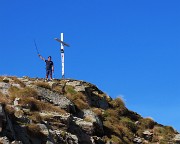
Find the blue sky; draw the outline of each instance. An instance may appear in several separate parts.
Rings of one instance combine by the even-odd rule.
[[[60,33],[64,32],[64,41],[71,45],[65,49],[65,77],[70,78],[87,81],[96,85],[113,98],[120,96],[124,98],[127,108],[140,114],[144,117],[151,117],[160,124],[173,126],[176,130],[180,131],[180,113],[178,112],[180,105],[180,49],[180,0],[174,0],[110,0],[37,0],[0,0],[0,38],[1,60],[0,75],[5,75],[39,77],[44,77],[45,73],[45,65],[43,61],[38,58],[33,40],[35,39],[40,53],[46,58],[51,55],[55,65],[55,69],[54,78],[61,78],[61,70],[60,47],[58,43],[53,38],[60,37]]]

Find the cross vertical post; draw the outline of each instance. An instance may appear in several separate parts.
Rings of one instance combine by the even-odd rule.
[[[61,48],[60,46],[61,57],[62,71],[62,78],[64,79],[65,78],[65,74],[64,69],[65,69],[64,62],[64,46],[70,47],[69,46],[69,45],[63,41],[64,37],[63,39],[63,33],[61,33],[60,38],[61,39],[55,38],[56,41],[60,42]]]
[[[64,74],[64,46],[62,42],[61,45],[61,54],[62,68],[62,77],[64,80],[65,75]],[[63,33],[61,33],[61,40],[63,43]]]

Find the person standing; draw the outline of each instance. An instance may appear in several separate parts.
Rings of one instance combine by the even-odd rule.
[[[51,56],[48,57],[48,60],[47,60],[44,58],[39,54],[38,55],[40,58],[41,59],[44,61],[45,61],[46,65],[46,79],[48,80],[49,75],[50,76],[50,80],[52,80],[52,73],[54,73],[54,65],[52,59],[51,61]]]

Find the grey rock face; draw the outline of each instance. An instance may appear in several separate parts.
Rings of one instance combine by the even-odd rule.
[[[4,94],[8,94],[8,90],[11,86],[11,84],[3,82],[0,82],[0,91]]]
[[[59,106],[60,108],[65,109],[68,111],[75,111],[75,107],[73,103],[63,95],[61,95],[57,93],[41,87],[34,86],[34,87],[37,91],[39,96],[40,96],[47,101],[54,104]]]
[[[102,122],[99,118],[92,110],[88,109],[87,110],[83,110],[84,116],[82,116],[86,119],[87,117],[93,124],[94,132],[99,135],[102,135],[104,133],[103,126]]]
[[[133,142],[137,144],[141,144],[143,142],[141,138],[139,137],[137,137],[133,139]]]
[[[176,134],[178,135],[175,135],[174,140],[176,144],[180,144],[180,134]]]
[[[0,137],[0,143],[3,144],[10,144],[10,143],[9,139],[5,136],[4,137]]]
[[[153,133],[148,130],[147,130],[143,132],[144,138],[146,140],[151,140],[153,135]]]

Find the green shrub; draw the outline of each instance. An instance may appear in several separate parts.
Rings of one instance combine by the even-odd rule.
[[[126,117],[122,117],[120,121],[123,125],[130,129],[132,132],[136,132],[137,128],[134,122],[130,119]]]
[[[65,85],[65,92],[70,94],[73,95],[77,93],[74,89],[74,87],[72,86],[67,85],[66,87]]]
[[[111,135],[111,142],[115,143],[116,144],[123,144],[122,140],[118,137],[114,135]]]

